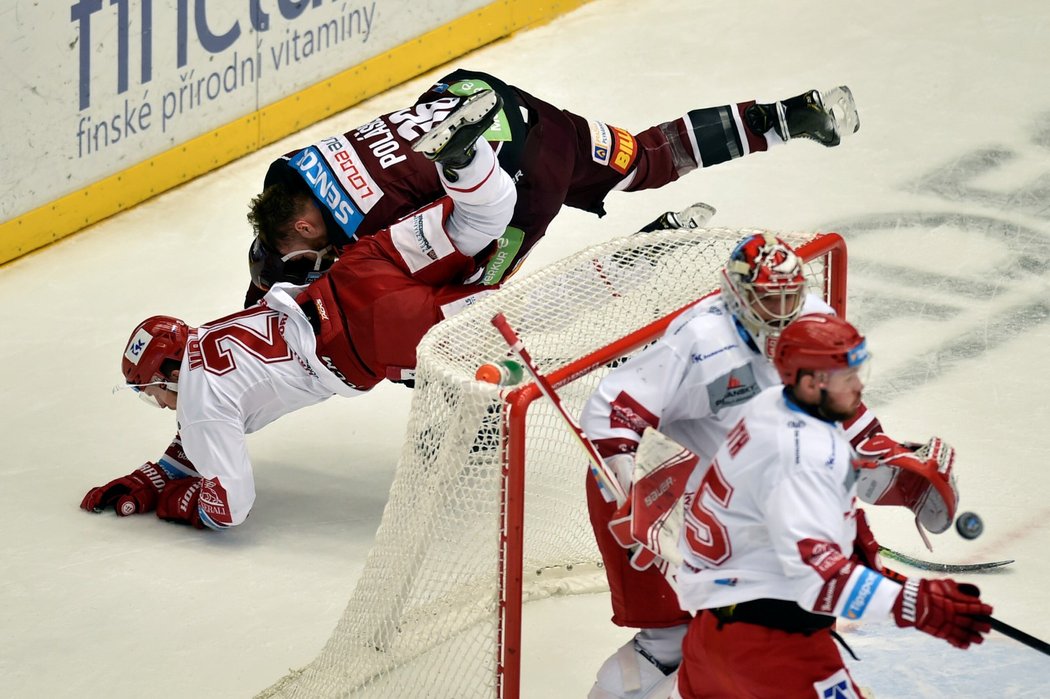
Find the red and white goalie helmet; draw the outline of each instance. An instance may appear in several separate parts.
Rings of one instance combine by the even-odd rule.
[[[177,364],[181,363],[189,337],[189,327],[181,320],[168,316],[152,316],[139,324],[132,333],[124,351],[121,368],[127,384],[139,386],[157,381],[167,381],[171,378],[163,373],[162,366],[167,359]]]
[[[721,288],[723,297],[728,308],[767,357],[772,357],[778,337],[785,327],[800,315],[803,306],[806,282],[802,262],[790,245],[769,233],[761,233],[748,236],[737,245],[722,271]]]
[[[773,361],[783,384],[790,387],[796,385],[801,371],[814,372],[833,372],[858,367],[869,359],[865,338],[848,322],[836,316],[828,314],[809,314],[800,317],[788,326],[780,335],[774,354]]]

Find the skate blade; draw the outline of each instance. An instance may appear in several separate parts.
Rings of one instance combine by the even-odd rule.
[[[831,114],[835,122],[836,131],[841,138],[857,132],[859,128],[859,116],[851,90],[846,86],[838,86],[820,94],[826,111]]]
[[[412,150],[429,156],[438,154],[462,126],[468,124],[475,124],[486,118],[497,104],[497,95],[492,89],[486,89],[472,95],[443,120],[436,125],[432,129],[415,140],[411,145]]]

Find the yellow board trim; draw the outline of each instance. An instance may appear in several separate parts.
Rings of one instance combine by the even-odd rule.
[[[0,264],[11,261],[252,152],[475,49],[533,25],[543,23],[585,4],[588,0],[499,0],[323,81],[63,197],[0,224]]]

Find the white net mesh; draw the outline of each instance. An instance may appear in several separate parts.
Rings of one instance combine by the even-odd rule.
[[[505,343],[489,321],[496,312],[504,313],[545,375],[587,355],[716,289],[719,270],[740,238],[753,231],[696,229],[632,235],[595,246],[507,286],[427,333],[418,350],[417,380],[406,440],[376,540],[344,614],[320,655],[307,668],[289,673],[260,697],[499,697],[501,567],[500,554],[502,463],[500,453],[501,388],[473,380],[478,366],[511,356]],[[524,599],[598,589],[605,585],[585,505],[586,458],[570,431],[544,399],[529,407],[526,431],[526,484],[524,534]],[[615,356],[559,388],[563,404],[576,416]],[[825,261],[820,257],[806,265],[819,293],[825,286]],[[811,234],[779,234],[796,248],[815,237]]]

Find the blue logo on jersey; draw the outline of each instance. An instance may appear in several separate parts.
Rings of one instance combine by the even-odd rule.
[[[849,699],[853,696],[848,684],[844,679],[831,687],[824,689],[822,696],[825,699]]]
[[[318,149],[313,145],[299,152],[291,159],[290,163],[309,186],[317,200],[323,204],[331,213],[334,219],[349,238],[353,238],[357,229],[362,223],[364,216],[356,207],[347,193],[340,184]]]
[[[871,570],[865,569],[853,587],[845,605],[843,616],[850,619],[859,619],[865,611],[883,577]]]

